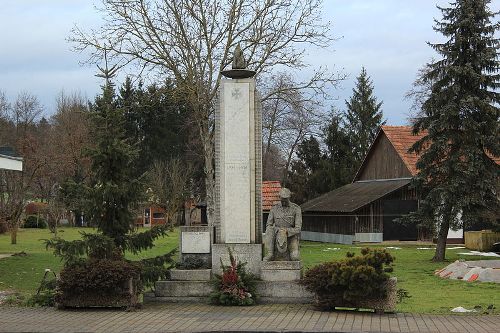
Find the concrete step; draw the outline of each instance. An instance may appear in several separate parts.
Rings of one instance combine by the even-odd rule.
[[[155,296],[158,297],[208,297],[213,290],[212,286],[210,281],[157,281],[155,284]]]

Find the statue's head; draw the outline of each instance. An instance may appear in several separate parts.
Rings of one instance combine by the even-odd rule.
[[[282,206],[284,207],[288,207],[290,204],[290,198],[291,194],[290,190],[286,188],[282,188],[279,193],[280,198]]]

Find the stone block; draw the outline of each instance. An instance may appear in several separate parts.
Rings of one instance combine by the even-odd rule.
[[[212,244],[212,274],[222,274],[222,269],[220,265],[221,258],[224,264],[225,265],[229,265],[229,255],[228,248],[230,248],[234,256],[237,258],[238,262],[247,262],[246,268],[247,272],[251,273],[257,276],[260,276],[260,268],[262,261],[262,244]]]
[[[213,227],[207,226],[181,226],[180,229],[181,235],[179,238],[179,247],[182,251],[179,251],[180,260],[181,264],[192,259],[203,262],[204,266],[208,268],[211,266],[211,246],[213,235]]]
[[[263,261],[261,264],[261,270],[299,270],[302,268],[301,261]]]
[[[264,281],[293,281],[300,280],[301,276],[301,271],[299,270],[261,270],[261,279]]]
[[[256,292],[258,296],[258,302],[262,303],[287,304],[285,303],[303,304],[312,303],[314,299],[314,294],[306,290],[304,286],[300,285],[297,281],[258,281],[256,284]]]
[[[194,253],[199,254],[210,253],[210,245],[211,243],[210,232],[206,231],[197,231],[193,232],[183,231],[181,233],[181,245],[182,243],[181,252],[184,253],[189,253],[193,254]]]
[[[155,284],[155,296],[158,297],[208,297],[213,290],[213,288],[210,281],[157,281]]]
[[[196,269],[190,270],[172,269],[174,270],[170,270],[170,280],[179,281],[209,281],[211,278],[211,269]]]
[[[300,280],[301,276],[301,261],[263,261],[261,264],[261,279],[265,281],[293,281]]]

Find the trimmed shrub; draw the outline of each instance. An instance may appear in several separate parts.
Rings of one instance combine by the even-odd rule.
[[[43,229],[47,228],[47,223],[45,219],[41,217],[38,217],[34,215],[29,215],[25,220],[23,226],[25,228],[38,228]]]
[[[60,274],[57,286],[57,291],[55,299],[57,303],[66,304],[68,300],[75,296],[86,295],[92,297],[101,297],[105,299],[111,296],[127,295],[129,291],[128,288],[128,283],[131,278],[135,284],[136,290],[140,291],[142,287],[140,284],[141,265],[123,260],[99,259],[89,259],[89,260],[68,266],[64,267]]]
[[[394,259],[389,253],[384,250],[364,248],[361,252],[361,256],[354,256],[348,252],[347,258],[339,261],[324,263],[313,267],[306,272],[304,277],[300,283],[304,285],[306,289],[316,294],[317,300],[317,305],[323,308],[333,308],[336,306],[358,307],[360,302],[370,299],[381,299],[386,297],[387,293],[387,283],[390,276],[385,272],[389,270]]]

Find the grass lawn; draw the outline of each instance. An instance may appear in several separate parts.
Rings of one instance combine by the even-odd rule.
[[[403,312],[430,313],[449,313],[450,309],[459,306],[471,308],[479,304],[484,308],[492,303],[497,308],[495,313],[500,313],[500,285],[491,283],[468,283],[460,281],[446,280],[433,276],[434,270],[444,267],[448,263],[433,263],[429,260],[433,255],[433,250],[417,250],[422,245],[406,244],[396,244],[402,249],[388,249],[396,258],[393,275],[398,278],[398,288],[405,288],[412,297],[398,305],[398,311]],[[8,234],[0,235],[0,253],[13,253],[23,251],[29,255],[0,259],[0,290],[13,289],[25,294],[32,293],[37,287],[46,267],[59,272],[62,263],[50,251],[46,251],[41,240],[52,236],[48,230],[25,229],[18,232],[18,245],[10,245],[10,238]],[[301,245],[301,255],[305,266],[310,267],[321,262],[344,258],[347,252],[359,253],[361,247],[333,244],[309,242],[303,241]],[[176,230],[168,236],[157,241],[155,248],[143,252],[138,256],[127,255],[128,258],[143,258],[152,257],[169,251],[178,246],[178,234]],[[84,230],[88,232],[93,229],[65,228],[58,234],[65,239],[77,239],[80,231]],[[462,256],[457,253],[464,249],[447,250],[447,258],[449,262],[462,258],[469,260],[485,259],[485,257]],[[373,245],[370,247],[384,247],[389,245]]]

